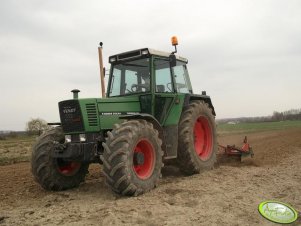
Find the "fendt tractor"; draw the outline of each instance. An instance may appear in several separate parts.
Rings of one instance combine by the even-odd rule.
[[[106,96],[102,98],[78,98],[78,90],[73,90],[73,99],[65,100],[58,103],[59,107],[60,121],[57,126],[43,133],[38,139],[33,148],[32,159],[32,172],[36,181],[46,190],[63,190],[75,187],[85,180],[89,164],[94,163],[103,164],[102,173],[105,177],[106,183],[114,192],[129,196],[142,194],[156,187],[161,176],[161,170],[165,162],[175,161],[182,172],[191,175],[212,168],[216,160],[217,146],[215,119],[215,112],[210,98],[203,90],[201,94],[194,94],[192,88],[187,68],[188,59],[176,55],[178,42],[176,37],[172,37],[172,44],[176,50],[170,53],[144,48],[115,55],[109,57],[110,71]]]

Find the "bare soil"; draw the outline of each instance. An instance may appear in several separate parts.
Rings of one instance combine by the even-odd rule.
[[[0,166],[0,225],[136,225],[277,225],[263,218],[258,212],[258,204],[265,200],[277,200],[291,204],[297,211],[301,211],[301,129],[290,129],[278,131],[253,133],[247,135],[255,153],[254,159],[240,163],[236,162],[220,164],[213,170],[189,177],[182,175],[176,167],[168,166],[163,169],[163,177],[158,187],[150,192],[139,197],[122,197],[111,192],[104,184],[104,178],[101,172],[101,165],[91,165],[86,181],[76,189],[60,192],[51,192],[43,190],[38,184],[34,182],[30,170],[29,162]],[[242,144],[243,135],[221,135],[218,140],[222,144]],[[301,225],[300,218],[291,225]]]

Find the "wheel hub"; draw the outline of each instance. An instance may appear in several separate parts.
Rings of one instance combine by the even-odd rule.
[[[151,143],[146,139],[143,139],[139,141],[134,149],[133,160],[133,169],[136,174],[139,178],[144,180],[149,178],[152,174],[154,169],[155,159],[155,152],[153,147]]]
[[[195,150],[199,158],[204,161],[208,160],[212,154],[213,144],[212,130],[211,129],[207,118],[203,116],[200,116],[196,121],[194,127],[194,142]]]
[[[134,155],[134,165],[143,165],[144,163],[144,154],[141,152],[135,152]]]
[[[73,161],[66,161],[62,159],[57,159],[57,162],[58,170],[62,175],[67,176],[71,176],[75,174],[79,169],[81,165],[81,163]]]

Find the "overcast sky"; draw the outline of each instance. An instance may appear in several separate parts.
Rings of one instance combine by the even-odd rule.
[[[81,90],[80,97],[95,97],[100,96],[99,70],[97,48],[99,41],[104,43],[105,66],[109,69],[108,56],[125,51],[146,47],[171,52],[172,48],[170,44],[170,36],[177,35],[179,41],[178,54],[189,59],[188,67],[195,94],[205,90],[211,96],[218,118],[248,116],[262,116],[271,115],[274,110],[282,111],[301,107],[301,0],[271,0],[236,0],[219,1],[213,0],[179,1],[139,0],[89,1],[61,0],[43,1],[1,0],[0,5],[0,110],[0,130],[24,130],[26,122],[33,118],[39,117],[51,122],[59,121],[57,102],[73,97],[69,90],[76,88]]]

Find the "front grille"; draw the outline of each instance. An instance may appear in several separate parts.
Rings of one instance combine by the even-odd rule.
[[[82,117],[80,106],[78,100],[69,100],[65,101],[59,102],[59,107],[60,117],[62,125],[63,131],[67,133],[70,132],[79,132],[84,131],[84,127]]]
[[[86,110],[88,118],[88,122],[89,126],[96,126],[98,125],[98,121],[97,114],[96,104],[86,104]]]

